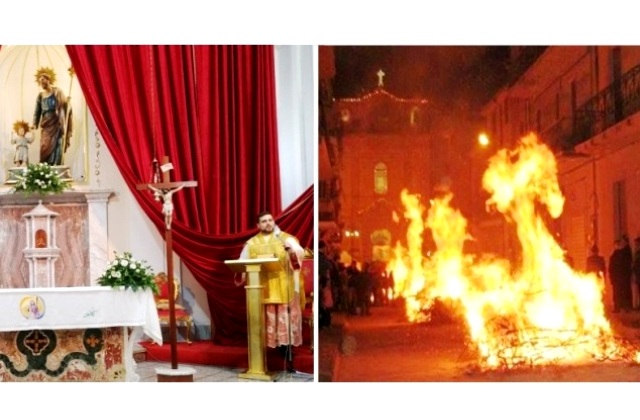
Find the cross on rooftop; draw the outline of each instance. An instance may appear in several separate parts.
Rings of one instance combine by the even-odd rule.
[[[383,79],[385,75],[384,71],[382,69],[378,69],[380,70],[376,73],[378,77],[378,86],[382,87],[384,84]]]

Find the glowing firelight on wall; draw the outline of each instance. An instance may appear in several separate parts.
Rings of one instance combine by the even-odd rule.
[[[482,132],[484,133],[479,134],[478,138],[478,142],[481,147],[486,147],[488,146],[490,142],[489,138],[486,133]]]

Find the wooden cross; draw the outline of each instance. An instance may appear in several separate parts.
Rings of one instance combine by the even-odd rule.
[[[197,186],[197,181],[193,181],[171,182],[169,171],[174,168],[165,155],[162,160],[161,171],[162,169],[162,182],[136,185],[138,190],[152,190],[157,201],[162,201],[163,205],[162,212],[165,218],[165,235],[167,266],[169,308],[170,320],[169,326],[170,332],[171,357],[172,369],[178,369],[177,352],[176,324],[175,313],[175,288],[173,274],[173,265],[172,234],[171,225],[173,214],[173,208],[172,195],[183,188]]]

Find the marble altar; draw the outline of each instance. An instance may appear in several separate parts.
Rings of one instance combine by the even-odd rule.
[[[0,255],[0,288],[29,288],[29,265],[22,252],[27,246],[23,215],[31,211],[41,201],[50,210],[58,214],[56,222],[57,246],[61,251],[55,262],[55,287],[65,286],[91,286],[99,278],[109,261],[108,248],[107,203],[113,192],[109,190],[83,189],[77,187],[73,190],[62,193],[43,196],[12,193],[8,190],[0,192],[0,247],[3,251]]]
[[[134,345],[145,335],[158,344],[162,344],[162,336],[154,299],[151,290],[136,291],[97,286],[88,287],[0,289],[0,381],[138,381],[139,377],[135,371],[136,364],[133,357]]]

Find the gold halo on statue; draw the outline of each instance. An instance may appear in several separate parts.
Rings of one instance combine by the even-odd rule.
[[[28,133],[30,130],[29,124],[26,121],[22,120],[16,120],[13,125],[13,129],[16,134],[18,134],[19,127],[24,129],[24,134]]]
[[[52,85],[55,85],[56,79],[56,74],[54,70],[52,68],[48,67],[40,67],[35,74],[35,79],[37,83],[39,83],[39,79],[42,75],[43,76],[47,77],[50,81]]]

